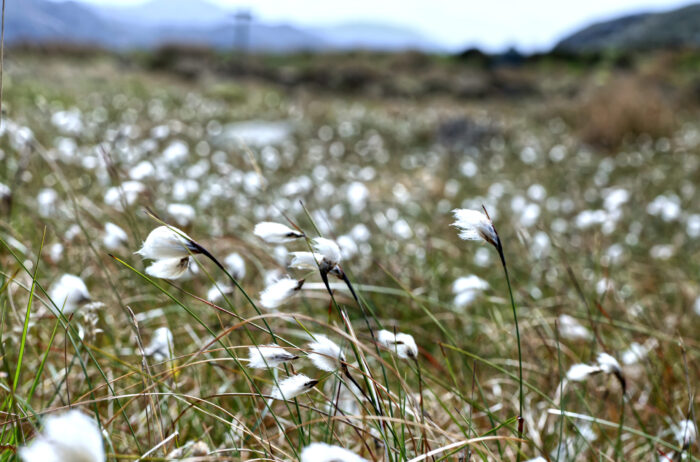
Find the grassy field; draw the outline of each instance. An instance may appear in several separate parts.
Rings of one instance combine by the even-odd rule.
[[[697,460],[697,443],[684,444],[679,424],[694,419],[700,355],[700,111],[696,60],[686,55],[664,55],[626,67],[604,62],[584,67],[540,61],[520,67],[484,68],[461,62],[413,56],[360,58],[355,85],[326,85],[334,74],[348,72],[337,57],[300,58],[297,69],[281,58],[258,65],[268,73],[235,73],[230,63],[212,69],[188,60],[186,74],[103,55],[57,57],[20,51],[6,54],[0,144],[0,240],[0,416],[2,460],[10,460],[41,431],[43,418],[76,407],[99,422],[109,460],[159,460],[186,455],[198,441],[208,448],[198,460],[297,460],[303,448],[317,441],[342,446],[371,461],[512,460],[560,460]],[[208,259],[200,255],[185,276],[170,282],[145,275],[148,263],[135,253],[160,220],[180,228],[227,266],[242,290]],[[290,252],[309,250],[304,238],[284,245],[268,245],[252,233],[262,220],[296,225],[310,237],[334,238],[343,251],[342,268],[359,295],[356,301],[342,281],[331,278],[332,298],[317,271],[289,270]],[[496,250],[488,244],[461,240],[453,225],[453,208],[480,209],[486,207],[502,240],[519,321],[524,389],[522,443],[518,443],[519,383],[518,345],[506,279]],[[307,357],[310,334],[324,334],[344,349],[349,371],[364,391],[358,392],[342,372],[319,371]],[[51,290],[65,273],[82,277],[91,296],[70,315],[57,317],[50,301]],[[259,306],[260,291],[284,273],[306,281],[299,293],[274,311]],[[248,367],[248,347],[275,343],[302,357],[273,371]],[[372,341],[381,328],[413,335],[420,351],[416,360],[402,358]],[[290,401],[267,399],[276,382],[296,372],[320,381],[313,390]],[[602,371],[577,382],[567,375],[574,364],[595,365],[598,353],[610,353],[622,365],[618,375]],[[145,353],[161,326],[173,332],[172,358]],[[125,238],[105,227],[109,222],[125,230]]]

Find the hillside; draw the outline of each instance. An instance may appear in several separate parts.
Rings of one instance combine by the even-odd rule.
[[[577,53],[597,52],[613,50],[624,51],[646,50],[664,48],[693,48],[700,47],[700,3],[662,13],[636,14],[594,24],[587,27],[561,40],[555,47],[555,51]]]

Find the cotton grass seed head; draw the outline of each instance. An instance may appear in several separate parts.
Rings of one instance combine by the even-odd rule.
[[[382,330],[378,332],[377,337],[378,341],[384,346],[397,354],[400,358],[407,359],[416,359],[418,356],[418,347],[413,337],[409,334],[400,333],[395,334],[387,330]]]
[[[147,356],[151,356],[155,361],[160,362],[168,359],[172,359],[173,355],[173,335],[168,327],[161,327],[156,329],[154,333],[151,341],[144,351]]]
[[[571,367],[567,373],[567,379],[571,381],[584,381],[590,376],[595,374],[602,373],[615,376],[620,383],[624,394],[626,390],[626,381],[621,368],[617,360],[612,356],[606,353],[600,353],[597,357],[596,364],[592,365],[584,364],[576,364]]]
[[[323,260],[323,255],[317,253],[307,252],[291,252],[292,258],[288,268],[303,270],[317,270]]]
[[[581,364],[573,364],[567,373],[567,379],[571,381],[582,381],[587,379],[590,375],[601,372],[597,366],[589,366],[591,365],[581,363]]]
[[[697,428],[695,424],[692,420],[687,419],[680,422],[679,424],[674,430],[675,437],[683,449],[685,450],[694,444],[697,439]]]
[[[23,462],[104,462],[106,458],[100,430],[94,420],[76,409],[60,415],[50,416],[45,419],[42,433],[38,436],[26,447],[20,449],[19,456]]]
[[[484,213],[479,211],[466,209],[454,209],[453,213],[456,220],[452,225],[459,229],[459,237],[465,240],[483,240],[497,248],[500,248],[500,239],[490,218]]]
[[[285,277],[274,282],[263,290],[260,295],[260,305],[269,310],[277,309],[281,305],[300,290],[304,283],[304,279],[296,280],[289,277]]]
[[[597,357],[597,363],[600,368],[604,372],[608,374],[621,374],[621,368],[619,363],[614,357],[609,354],[602,352]]]
[[[297,231],[282,224],[273,222],[261,222],[256,225],[254,229],[254,234],[261,238],[266,242],[272,244],[282,244],[291,242],[304,236],[303,233]]]
[[[161,226],[156,228],[148,235],[141,248],[136,253],[140,255],[145,259],[151,259],[153,260],[182,258],[187,257],[192,253],[197,253],[198,247],[194,245],[194,241],[177,228],[166,226]]]
[[[332,445],[316,442],[318,443],[313,443],[303,449],[301,455],[301,462],[367,462],[365,459],[350,451],[339,446]]]
[[[315,341],[309,344],[309,349],[313,352],[307,356],[318,369],[328,372],[333,372],[340,368],[342,364],[345,360],[345,356],[341,348],[335,343],[323,335],[315,335]]]
[[[190,253],[201,253],[201,247],[181,231],[174,227],[160,226],[152,231],[147,237],[142,246],[136,253],[147,259],[156,260],[146,269],[146,273],[154,277],[164,279],[176,279],[185,274],[191,263]]]
[[[49,290],[49,296],[58,309],[65,315],[72,313],[82,304],[90,300],[90,295],[84,282],[80,277],[70,274],[63,274],[61,278],[52,285]],[[55,311],[53,306],[49,305],[51,311]]]
[[[250,346],[249,351],[248,365],[252,368],[261,369],[273,368],[285,363],[298,359],[300,357],[289,352],[277,345],[267,345],[263,346]]]
[[[327,265],[329,270],[333,268],[341,262],[341,252],[339,246],[332,240],[319,237],[313,239],[313,248],[316,253],[323,256],[322,263]]]
[[[311,390],[318,382],[318,380],[314,380],[302,374],[298,374],[289,377],[281,381],[278,385],[274,387],[270,394],[273,399],[280,400],[287,400],[292,399]]]

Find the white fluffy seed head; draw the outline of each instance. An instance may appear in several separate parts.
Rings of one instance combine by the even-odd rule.
[[[239,280],[244,278],[246,273],[246,269],[245,262],[241,255],[235,252],[233,252],[226,256],[223,262],[227,270],[235,279]]]
[[[105,224],[105,233],[103,237],[103,244],[107,249],[114,250],[127,243],[128,239],[127,233],[120,227],[113,223],[109,222]]]
[[[313,352],[308,355],[314,366],[321,370],[328,372],[332,372],[338,369],[345,360],[345,356],[341,348],[335,343],[323,335],[314,335],[315,341],[309,344],[308,348]]]
[[[571,381],[582,381],[587,379],[591,375],[602,371],[598,366],[591,366],[587,364],[580,363],[580,364],[573,364],[567,373],[567,379]]]
[[[697,439],[697,428],[695,424],[692,420],[687,419],[680,422],[674,431],[676,439],[684,450],[689,447],[694,444]]]
[[[387,330],[381,330],[377,335],[379,342],[387,348],[397,354],[400,358],[407,359],[416,359],[418,356],[418,347],[413,337],[409,334],[399,333],[395,335],[395,334]]]
[[[278,386],[273,387],[270,395],[273,399],[282,400],[288,400],[307,392],[311,390],[318,382],[318,380],[314,380],[302,374],[298,374],[289,377],[279,382]]]
[[[300,290],[305,280],[296,280],[288,277],[284,277],[274,282],[263,290],[260,295],[260,305],[269,310],[273,310],[277,308],[281,305],[288,299]]]
[[[168,359],[172,359],[174,350],[173,335],[168,327],[161,327],[156,329],[154,333],[151,341],[144,351],[147,356],[152,356],[154,360],[160,362]]]
[[[340,263],[341,259],[341,252],[339,246],[333,241],[329,239],[318,237],[313,240],[313,248],[316,253],[322,255],[324,261],[328,266],[328,271]]]
[[[454,209],[453,213],[456,220],[453,224],[460,232],[459,237],[465,240],[483,240],[499,248],[500,241],[492,222],[485,214],[479,211],[466,209]]]
[[[185,274],[191,263],[191,259],[188,255],[184,257],[166,258],[155,260],[150,266],[146,268],[146,273],[156,278],[172,280],[177,279]]]
[[[308,252],[291,252],[292,259],[289,265],[289,268],[304,270],[317,270],[319,266],[323,260],[323,256],[321,254]]]
[[[191,251],[194,251],[191,239],[179,229],[166,226],[161,226],[156,228],[148,235],[141,248],[136,253],[147,259],[159,260],[160,259],[172,259],[177,258],[182,259],[189,256]]]
[[[273,222],[262,222],[257,224],[254,229],[254,234],[256,235],[265,241],[272,244],[281,244],[291,242],[304,236],[303,234],[282,224]]]
[[[619,363],[614,357],[609,354],[605,353],[600,353],[597,357],[597,363],[602,371],[608,374],[621,374],[621,368]]]
[[[303,449],[301,455],[301,462],[367,462],[365,459],[350,451],[339,446],[331,445],[316,442],[318,443],[313,443]]]
[[[293,361],[299,357],[289,352],[277,345],[266,345],[264,346],[253,346],[249,348],[249,355],[248,362],[249,367],[259,369],[274,368],[286,362]]]
[[[94,420],[76,409],[60,415],[50,416],[45,419],[43,432],[28,446],[20,449],[19,454],[23,462],[104,462],[106,458],[100,430]]]
[[[65,316],[73,312],[83,303],[90,300],[90,295],[84,282],[80,277],[70,274],[64,274],[61,278],[52,285],[49,291],[49,296],[60,312],[61,310]],[[55,308],[49,304],[51,311],[55,312]]]

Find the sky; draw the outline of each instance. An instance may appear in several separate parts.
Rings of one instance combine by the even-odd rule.
[[[454,51],[474,46],[490,51],[500,51],[513,46],[524,52],[546,51],[567,34],[593,22],[612,18],[624,14],[649,11],[663,11],[692,3],[687,0],[493,0],[308,0],[207,0],[228,9],[248,8],[257,20],[264,22],[279,23],[310,27],[323,27],[350,22],[376,22],[407,27],[421,33],[449,50]],[[82,0],[87,3],[107,5],[120,5],[140,3],[145,0]]]

